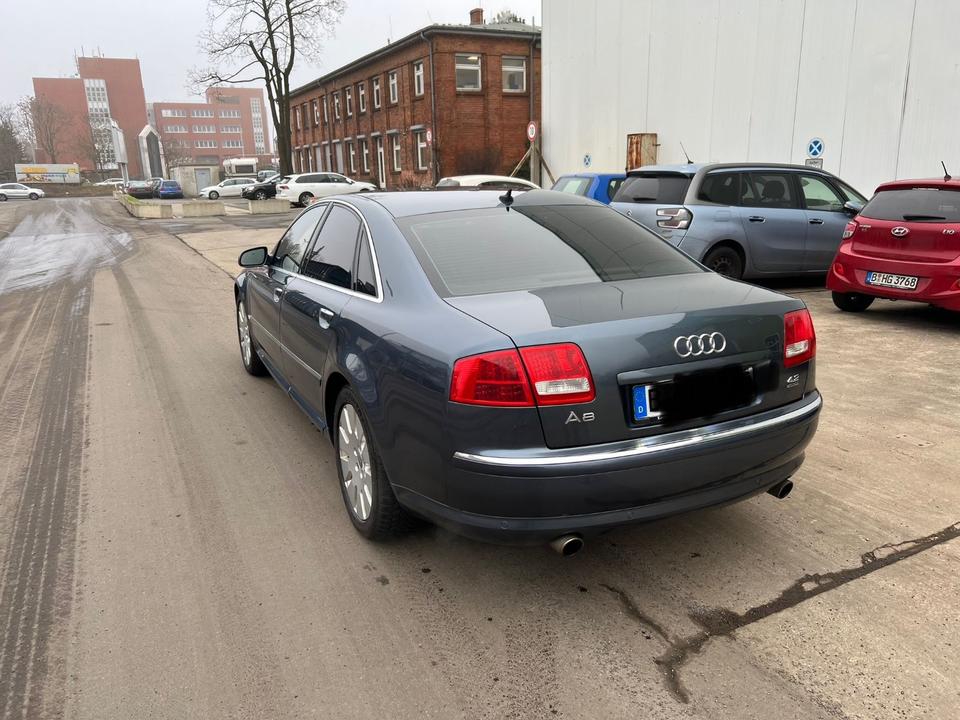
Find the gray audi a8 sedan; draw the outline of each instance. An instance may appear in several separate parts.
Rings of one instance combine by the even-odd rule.
[[[250,375],[271,375],[333,443],[345,509],[357,530],[369,539],[387,538],[419,517],[477,539],[509,543],[550,542],[565,555],[580,549],[586,537],[609,528],[743,499],[764,491],[784,498],[816,429],[821,403],[815,380],[816,337],[803,301],[717,275],[620,213],[585,198],[548,191],[467,191],[374,193],[325,199],[304,209],[274,247],[245,250],[234,290],[242,362]]]

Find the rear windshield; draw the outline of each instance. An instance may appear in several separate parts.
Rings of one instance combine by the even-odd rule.
[[[960,191],[949,189],[923,188],[879,191],[864,207],[860,215],[868,218],[893,221],[938,222],[960,223]]]
[[[691,181],[690,177],[679,174],[645,174],[628,176],[614,197],[614,201],[621,202],[671,204],[682,204]]]
[[[638,224],[609,208],[589,205],[515,206],[509,211],[502,207],[421,215],[400,219],[398,223],[437,292],[444,297],[535,289],[565,285],[628,280],[640,278],[702,272],[701,268],[681,252]]]
[[[585,196],[589,189],[592,180],[588,178],[570,177],[562,177],[557,182],[552,189],[556,191],[564,192],[577,195]]]

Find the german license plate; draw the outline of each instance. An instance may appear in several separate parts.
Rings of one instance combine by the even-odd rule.
[[[907,276],[871,271],[866,274],[866,284],[871,285],[895,288],[909,290],[915,290],[918,285],[918,278],[913,276]]]
[[[641,421],[660,417],[661,413],[650,409],[650,385],[633,386],[633,413],[635,421]]]

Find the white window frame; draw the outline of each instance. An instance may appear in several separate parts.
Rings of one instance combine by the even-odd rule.
[[[348,147],[349,166],[351,174],[356,174],[356,151],[354,142],[347,143]]]
[[[334,104],[334,120],[341,120],[341,100],[339,91],[333,94]]]
[[[381,83],[381,79],[378,77],[372,79],[373,87],[373,105],[374,109],[380,109],[382,104]]]
[[[358,104],[359,112],[362,113],[366,112],[366,99],[365,82],[358,83]]]
[[[478,52],[475,53],[467,52],[465,53],[456,53],[454,58],[455,60],[455,83],[456,91],[461,92],[479,92],[483,90],[482,81],[482,55]],[[462,87],[456,84],[456,74],[458,70],[475,70],[477,74],[477,87]],[[471,62],[465,63],[460,62],[460,58],[469,58],[474,56],[477,58],[475,64]]]
[[[346,112],[347,117],[353,117],[353,94],[352,87],[344,89],[345,104]]]
[[[314,125],[319,127],[320,121],[320,117],[319,102],[317,98],[312,101],[312,106],[314,117]]]
[[[398,71],[391,71],[388,75],[389,102],[392,104],[398,103],[399,99]]]
[[[326,95],[322,96],[323,116],[323,121],[325,124],[329,123],[328,104]]]
[[[295,109],[295,117],[296,129],[302,129],[301,110],[299,104]]]
[[[393,172],[397,172],[401,171],[401,155],[402,151],[400,143],[400,137],[398,132],[392,135]]]
[[[369,143],[367,139],[362,140],[362,146],[361,150],[363,173],[370,173],[370,154]]]
[[[525,93],[527,90],[527,58],[522,56],[505,56],[501,58],[501,79],[502,91],[506,93]],[[506,76],[508,72],[517,72],[516,68],[507,69],[502,62],[507,60],[514,61],[520,61],[522,64],[522,85],[520,89],[513,89],[506,87]]]
[[[418,97],[423,96],[425,91],[425,79],[424,62],[421,60],[413,63],[414,87],[414,94]]]
[[[417,170],[424,171],[428,169],[426,148],[427,150],[426,133],[425,129],[414,132],[416,147]]]

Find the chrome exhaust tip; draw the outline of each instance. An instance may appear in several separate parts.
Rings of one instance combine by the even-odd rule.
[[[580,551],[584,545],[584,540],[580,535],[572,534],[567,534],[559,537],[550,542],[550,547],[563,557],[568,557],[573,555]]]
[[[778,499],[785,499],[791,492],[793,488],[792,480],[786,479],[768,488],[767,492]]]

